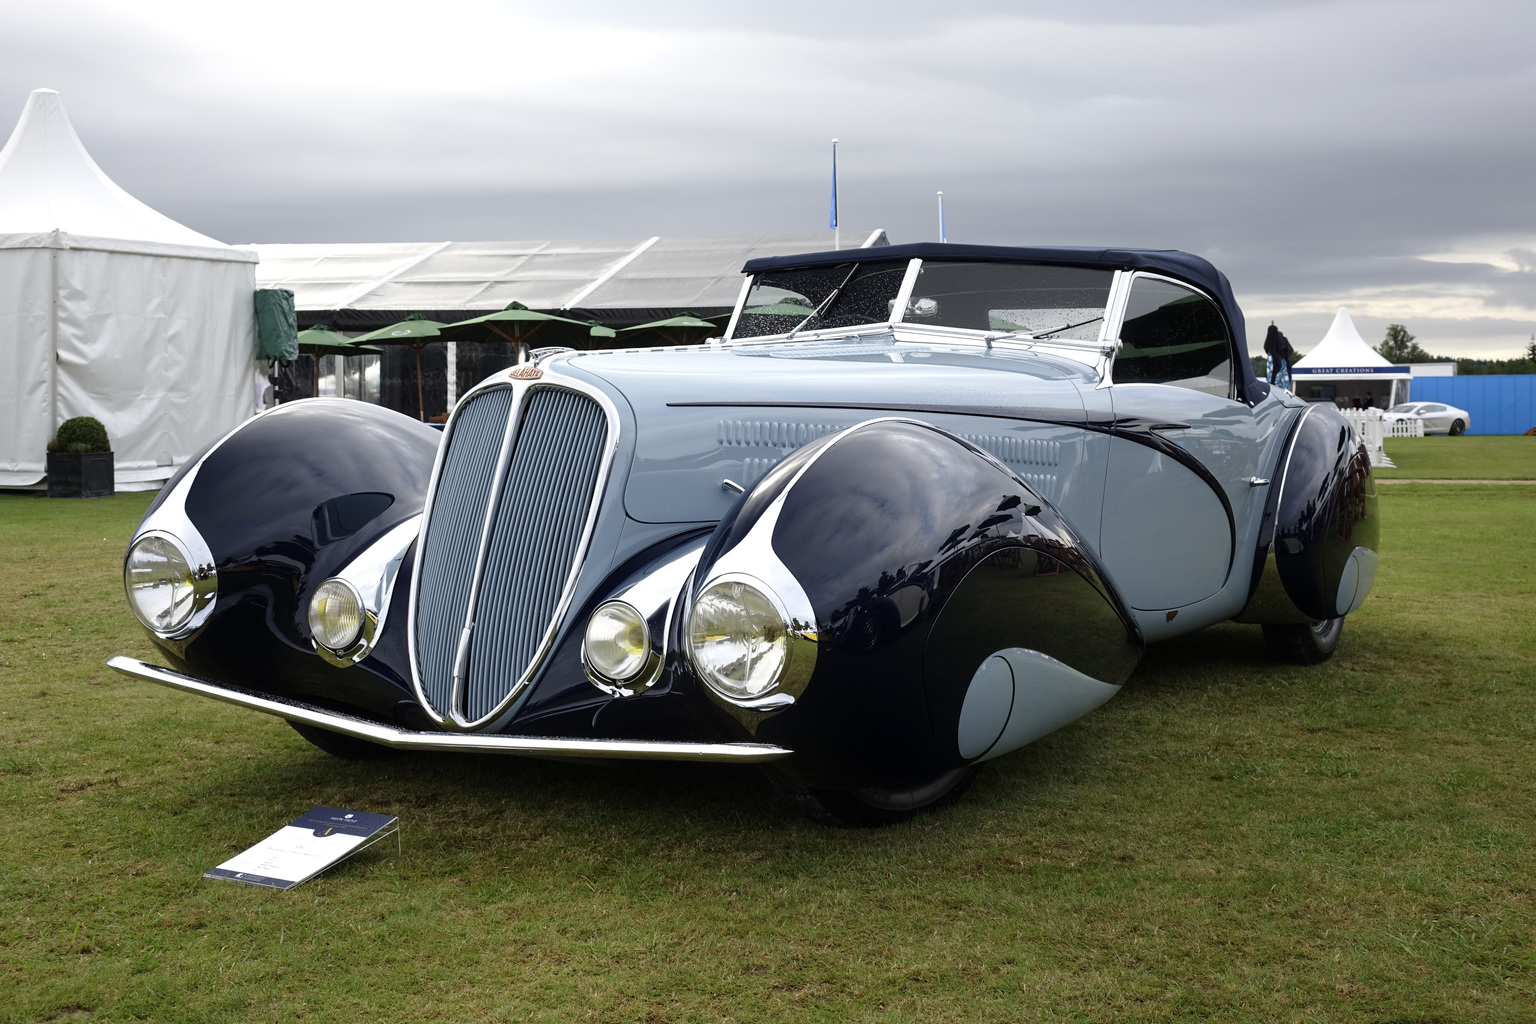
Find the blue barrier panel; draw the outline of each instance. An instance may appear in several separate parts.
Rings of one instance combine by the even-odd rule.
[[[1420,377],[1411,382],[1411,400],[1441,402],[1464,409],[1470,414],[1471,422],[1468,434],[1523,434],[1536,425],[1536,374],[1513,375],[1477,375],[1446,377]]]

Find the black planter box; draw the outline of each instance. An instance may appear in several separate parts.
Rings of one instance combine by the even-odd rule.
[[[114,456],[112,452],[90,453],[51,453],[47,453],[47,497],[86,498],[108,496],[115,494],[114,471]]]

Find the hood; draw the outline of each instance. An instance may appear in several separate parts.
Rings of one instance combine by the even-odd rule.
[[[898,343],[886,336],[727,347],[637,350],[560,356],[550,368],[589,378],[632,412],[635,426],[633,458],[623,498],[629,517],[646,522],[713,522],[725,515],[743,488],[749,489],[779,460],[818,437],[870,419],[889,416],[917,418],[956,430],[985,430],[983,416],[1009,416],[1079,424],[1085,417],[1080,390],[1098,383],[1092,369],[1063,357],[1014,349]]]

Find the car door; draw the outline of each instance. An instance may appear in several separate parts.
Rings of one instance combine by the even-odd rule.
[[[1186,284],[1156,275],[1137,273],[1131,279],[1119,325],[1120,347],[1109,372],[1113,423],[1100,549],[1113,579],[1132,608],[1171,612],[1216,594],[1233,568],[1238,529],[1263,491],[1252,483],[1258,472],[1260,430],[1252,408],[1238,398],[1235,371],[1236,347],[1219,304]]]
[[[1450,424],[1450,417],[1448,409],[1445,405],[1432,403],[1421,407],[1420,416],[1423,420],[1426,433],[1448,432]]]

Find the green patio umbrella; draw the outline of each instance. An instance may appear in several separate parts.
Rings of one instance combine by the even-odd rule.
[[[339,355],[344,356],[368,354],[379,354],[382,350],[368,345],[360,345],[343,335],[329,329],[328,325],[320,324],[300,332],[296,335],[299,351],[311,354],[314,372],[313,377],[314,395],[318,398],[318,358],[323,355]]]
[[[519,302],[512,302],[503,310],[447,325],[441,329],[444,339],[474,342],[510,342],[521,347],[536,335],[552,343],[585,341],[615,338],[614,331],[594,321],[584,322],[531,310]]]
[[[696,343],[722,331],[721,325],[699,317],[692,313],[684,313],[674,317],[622,329],[617,333],[629,343],[642,340],[653,344],[657,341],[667,344],[684,345]]]
[[[418,390],[418,417],[425,422],[421,362],[421,349],[433,341],[441,339],[441,330],[446,326],[439,322],[424,319],[415,314],[399,322],[353,339],[354,343],[370,343],[376,345],[407,345],[415,350]]]

